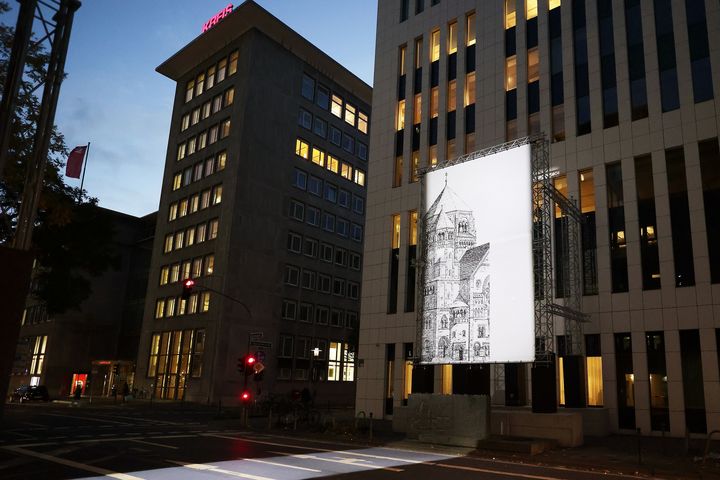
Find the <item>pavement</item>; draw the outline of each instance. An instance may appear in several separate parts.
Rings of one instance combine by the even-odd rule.
[[[534,456],[491,452],[417,443],[376,428],[371,442],[368,429],[355,430],[353,421],[340,414],[333,430],[304,425],[268,429],[266,418],[252,418],[249,427],[244,427],[237,412],[228,409],[220,416],[216,409],[197,405],[136,403],[125,405],[95,405],[37,404],[8,406],[0,425],[0,478],[31,480],[90,478],[113,478],[121,480],[192,479],[232,479],[271,480],[316,478],[341,479],[527,479],[536,480],[650,478],[720,478],[720,465],[714,460],[703,466],[694,457],[694,453],[685,454],[680,441],[667,438],[662,444],[654,439],[642,439],[640,464],[637,457],[637,439],[633,437],[608,437],[601,439],[588,439],[584,447],[569,449],[559,449]]]

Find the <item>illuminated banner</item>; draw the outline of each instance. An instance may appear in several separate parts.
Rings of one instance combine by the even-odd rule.
[[[529,144],[430,172],[423,177],[424,200],[423,237],[424,264],[422,281],[421,362],[432,364],[466,364],[534,361],[534,294],[532,238],[531,153]]]
[[[226,7],[215,15],[203,25],[202,30],[203,33],[209,29],[214,26],[221,20],[231,13],[232,13],[233,9],[233,5],[229,3]]]

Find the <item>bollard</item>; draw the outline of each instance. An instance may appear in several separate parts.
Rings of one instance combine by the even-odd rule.
[[[373,414],[374,413],[370,412],[369,417],[369,442],[372,442],[373,440]]]
[[[637,447],[638,461],[638,465],[642,465],[641,446],[641,429],[637,427]]]

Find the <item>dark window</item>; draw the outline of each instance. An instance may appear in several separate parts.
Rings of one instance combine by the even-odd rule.
[[[713,98],[712,74],[711,73],[705,4],[704,0],[685,0],[689,44],[694,97],[695,104]]]
[[[565,138],[564,129],[564,120],[559,116],[560,112],[564,112],[562,105],[564,101],[563,69],[562,50],[561,19],[561,7],[557,7],[549,11],[550,63],[550,78],[551,104],[553,108],[552,135],[554,141],[561,141]]]
[[[330,126],[330,142],[337,146],[340,146],[342,141],[342,134],[340,130],[333,126]]]
[[[665,355],[664,332],[646,332],[647,361],[649,377],[651,429],[657,431],[669,431],[670,427],[668,393],[667,372]]]
[[[424,0],[415,0],[415,14],[417,14],[421,13],[424,9]]]
[[[635,158],[635,173],[638,209],[638,218],[640,229],[640,246],[643,288],[645,290],[659,289],[661,285],[658,246],[658,238],[654,190],[652,160],[651,155],[644,155]]]
[[[390,273],[388,293],[388,303],[387,314],[393,314],[397,312],[398,279],[399,273],[399,248],[393,248],[390,252]]]
[[[624,212],[624,203],[622,173],[620,162],[606,165],[606,176],[608,207],[608,214],[610,245],[612,288],[612,293],[628,292],[628,276],[626,243],[626,234]]]
[[[686,428],[691,433],[707,433],[702,360],[699,330],[694,330],[680,330],[680,353],[682,372],[685,413]]]
[[[329,103],[330,93],[328,88],[322,85],[318,84],[317,89],[316,104],[325,110],[329,110]]]
[[[413,312],[415,309],[415,302],[416,270],[416,255],[417,245],[409,245],[408,248],[407,271],[406,282],[406,291],[405,312]]]
[[[310,101],[314,101],[315,80],[307,75],[303,75],[302,84],[302,93],[301,91],[303,97]]]
[[[409,0],[401,0],[400,22],[406,21],[408,19],[409,11]]]
[[[598,15],[598,25],[600,49],[601,82],[602,90],[603,122],[603,127],[607,128],[618,125],[618,116],[617,93],[614,39],[613,28],[612,5],[612,0],[599,0],[597,3]]]
[[[321,196],[322,192],[322,181],[320,178],[310,175],[308,183],[308,192],[312,194],[317,196]]]
[[[316,116],[314,120],[314,125],[313,130],[315,134],[323,138],[326,138],[327,132],[327,122],[320,118]]]
[[[707,238],[712,283],[720,283],[720,150],[717,137],[699,142],[698,146],[700,162],[704,202]]]
[[[589,169],[584,171],[579,172],[580,194],[580,208],[584,221],[581,225],[581,238],[582,258],[583,280],[583,295],[596,295],[598,291],[597,268],[597,252],[596,229],[595,184],[593,170]]]
[[[310,130],[312,127],[313,119],[312,115],[307,110],[301,109],[299,113],[298,121],[299,125],[306,129]]]
[[[573,45],[576,98],[576,119],[577,137],[591,132],[588,61],[585,4],[584,0],[572,0]]]
[[[632,121],[647,117],[648,113],[647,104],[643,36],[641,13],[641,4],[640,0],[625,0],[626,32],[630,88]]]
[[[385,376],[384,386],[385,384],[385,403],[384,410],[386,415],[393,415],[394,397],[394,387],[393,389],[395,374],[395,344],[386,344]]]
[[[303,171],[298,169],[294,169],[293,176],[292,185],[300,189],[305,190],[307,185],[307,173]]]
[[[661,95],[661,104],[663,113],[679,108],[679,96],[676,63],[675,46],[671,0],[654,0],[654,11],[657,49]]]
[[[675,278],[675,287],[695,286],[693,250],[688,196],[683,147],[678,147],[665,151],[672,235]]]
[[[632,345],[631,337],[630,333],[616,333],[614,337],[615,345],[615,360],[616,366],[618,417],[619,428],[624,429],[635,429],[635,399]]]

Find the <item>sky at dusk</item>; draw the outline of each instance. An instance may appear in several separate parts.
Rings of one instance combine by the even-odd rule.
[[[91,142],[85,189],[100,200],[100,206],[139,216],[155,211],[158,207],[175,85],[173,81],[155,72],[157,66],[200,34],[203,23],[228,4],[221,0],[127,0],[121,1],[83,0],[83,5],[76,13],[66,67],[68,76],[62,86],[56,120],[69,148]],[[260,5],[372,86],[377,3],[371,0],[256,0]],[[0,17],[1,23],[15,25],[17,13],[16,9]],[[79,186],[79,180],[65,179],[69,185]],[[234,0],[236,7],[242,1]]]

